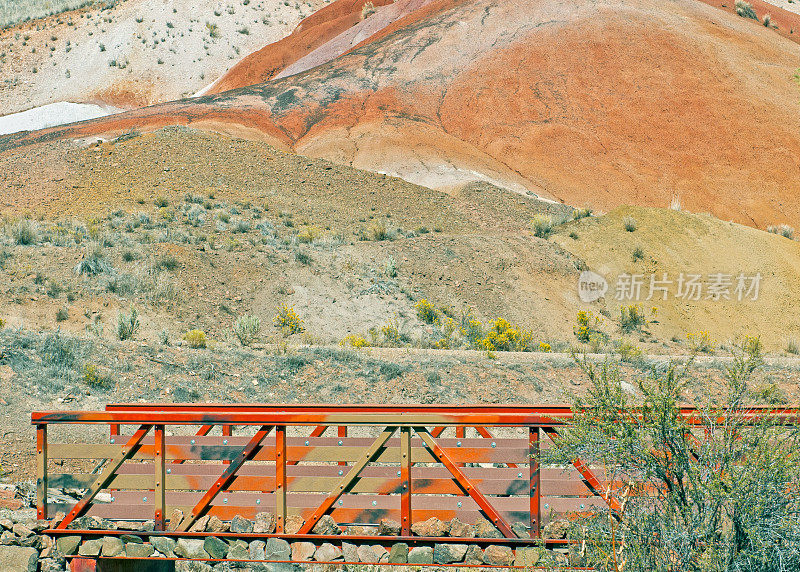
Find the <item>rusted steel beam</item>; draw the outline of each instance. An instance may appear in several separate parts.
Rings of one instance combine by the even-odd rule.
[[[278,411],[301,412],[326,412],[334,409],[338,411],[352,413],[391,412],[407,414],[432,412],[456,412],[466,410],[485,412],[512,412],[525,413],[534,410],[544,413],[570,413],[573,409],[568,405],[514,405],[478,404],[456,405],[418,404],[286,404],[209,403],[115,403],[105,405],[105,411],[148,411],[152,412],[191,411],[226,412],[265,412]]]
[[[165,444],[165,429],[164,425],[156,425],[154,431],[155,439],[154,450],[155,448],[154,465],[155,470],[154,481],[154,500],[155,504],[154,519],[155,530],[163,531],[165,527],[166,499],[166,467]]]
[[[153,412],[143,411],[115,411],[111,412],[69,411],[33,412],[32,424],[107,424],[111,423],[134,424],[182,424],[187,425],[222,424],[247,425],[316,425],[335,426],[341,425],[362,426],[442,426],[469,425],[518,427],[533,425],[547,426],[560,425],[572,418],[571,412],[562,418],[532,410],[526,412],[506,411],[474,411],[470,410],[399,414],[391,411],[360,413],[343,413],[338,408],[329,412],[300,412],[284,411],[256,412],[178,411]]]
[[[276,429],[276,440],[274,452],[275,457],[276,485],[275,483],[276,497],[276,529],[278,533],[283,533],[285,529],[285,525],[287,514],[286,498],[287,484],[287,463],[288,465],[286,442],[286,426],[278,426]]]
[[[48,460],[47,429],[47,425],[37,425],[37,444],[36,448],[37,456],[37,519],[42,520],[47,519],[47,500],[48,478],[47,468]]]
[[[488,545],[495,544],[516,547],[526,547],[539,542],[528,538],[453,538],[408,536],[344,535],[336,534],[331,535],[315,534],[283,534],[215,532],[179,532],[171,531],[159,532],[137,531],[136,535],[145,538],[157,537],[178,538],[199,538],[203,539],[211,536],[226,539],[251,539],[285,538],[289,540],[365,542],[370,544],[391,545],[402,541],[412,546],[446,542],[457,544],[475,544]],[[132,533],[128,530],[117,530],[81,529],[59,530],[48,529],[41,533],[50,536],[60,536],[79,535],[86,537],[119,536]],[[558,545],[570,545],[578,542],[561,539],[551,539],[546,542]]]
[[[130,438],[120,451],[118,455],[109,462],[101,474],[86,493],[66,516],[56,528],[63,529],[67,527],[76,517],[80,516],[99,492],[108,485],[114,476],[118,468],[128,459],[134,455],[144,437],[152,427],[152,425],[142,425]]]
[[[248,460],[249,460],[262,441],[273,428],[270,426],[262,426],[260,430],[252,437],[250,441],[244,448],[239,456],[231,462],[223,473],[192,510],[181,522],[177,528],[178,531],[188,531],[191,526],[202,515],[219,492],[225,489],[235,475],[237,470]]]
[[[343,477],[337,486],[332,490],[328,496],[305,522],[299,531],[300,534],[305,534],[310,532],[322,516],[327,513],[339,497],[349,489],[358,477],[360,472],[384,450],[386,443],[398,428],[396,427],[387,427],[366,451],[362,456]]]
[[[456,481],[462,488],[478,505],[491,522],[502,532],[505,537],[514,537],[515,535],[511,528],[484,496],[471,482],[456,464],[450,459],[424,427],[415,427],[414,430],[420,437],[434,456],[452,473]]]
[[[610,491],[610,487],[607,483],[605,487],[594,474],[590,467],[580,458],[576,458],[571,462],[581,475],[587,488],[606,502],[610,509],[616,512],[620,512],[620,505],[613,496]],[[555,428],[547,427],[542,428],[554,444],[557,446],[560,438]]]
[[[411,428],[401,428],[401,466],[400,471],[401,483],[401,534],[404,536],[410,536],[413,522],[412,513],[412,487],[413,485],[411,473],[412,468],[411,445]]]
[[[336,404],[335,409],[339,414],[361,413],[444,414],[456,415],[466,411],[486,417],[493,413],[499,413],[510,416],[523,416],[518,418],[523,420],[527,417],[533,423],[532,414],[544,417],[541,425],[559,425],[573,417],[574,413],[568,405],[496,405],[474,404],[466,406],[438,405],[387,405],[365,404]],[[330,404],[192,404],[180,403],[158,404],[133,404],[120,403],[106,405],[107,412],[132,413],[136,412],[151,413],[159,412],[168,413],[182,413],[201,412],[209,414],[218,413],[290,413],[311,415],[328,413],[335,407]],[[794,424],[800,423],[800,408],[777,408],[766,406],[747,407],[741,411],[743,418],[757,420],[767,415]],[[702,425],[704,414],[693,407],[681,407],[681,414],[689,424]],[[464,418],[461,423],[474,426],[503,425],[499,422],[487,423],[479,421],[471,422]],[[430,425],[438,427],[434,420]],[[250,424],[261,424],[258,420]],[[450,425],[459,423],[453,420]]]
[[[541,529],[541,477],[539,459],[539,428],[530,427],[529,430],[529,446],[530,456],[529,467],[530,489],[530,537],[535,538],[540,537]]]
[[[97,568],[97,560],[92,558],[73,557],[69,562],[69,572],[96,572]]]
[[[445,428],[446,427],[436,427],[431,430],[431,434],[435,437],[437,438],[444,432]]]

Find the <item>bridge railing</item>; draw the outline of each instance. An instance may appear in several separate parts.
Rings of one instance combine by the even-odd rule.
[[[489,525],[504,539],[537,538],[548,519],[606,504],[617,509],[614,493],[617,483],[606,483],[603,471],[575,458],[572,467],[540,467],[539,456],[574,415],[568,407],[468,406],[267,405],[111,404],[106,411],[38,412],[31,416],[37,431],[37,490],[39,519],[51,518],[59,512],[67,514],[53,528],[64,529],[84,514],[118,520],[154,520],[156,530],[188,531],[199,518],[209,515],[228,521],[237,515],[251,519],[263,511],[275,514],[276,534],[309,535],[324,515],[330,515],[340,526],[373,525],[387,518],[400,523],[402,536],[410,536],[413,524],[435,516],[443,521],[458,518],[462,523]],[[83,495],[73,503],[66,503],[61,495],[48,500],[50,488],[78,489]],[[697,412],[687,408],[685,418],[700,423]]]
[[[37,428],[38,515],[43,520],[63,511],[67,515],[54,528],[65,529],[78,517],[86,515],[121,520],[154,520],[156,530],[165,530],[169,516],[182,515],[180,522],[170,522],[170,528],[185,532],[204,514],[229,520],[238,515],[251,519],[259,512],[272,512],[276,518],[276,534],[285,532],[291,518],[302,523],[296,534],[309,534],[326,513],[343,526],[374,524],[385,518],[400,522],[402,535],[410,536],[413,524],[434,516],[442,520],[457,518],[468,525],[487,520],[504,538],[537,537],[551,513],[563,514],[605,501],[586,485],[587,472],[597,485],[599,481],[589,468],[570,474],[559,468],[539,468],[538,458],[543,436],[572,415],[568,408],[391,406],[135,405],[119,404],[100,412],[35,412],[31,420]],[[53,438],[59,430],[76,425],[109,426],[108,437],[85,443]],[[79,489],[84,495],[74,503],[47,502],[49,488]]]

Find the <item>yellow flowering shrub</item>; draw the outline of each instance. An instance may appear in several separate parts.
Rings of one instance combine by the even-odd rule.
[[[305,331],[304,322],[298,315],[293,308],[284,304],[280,308],[278,313],[273,320],[274,325],[282,331],[286,336],[291,335]]]
[[[195,329],[185,333],[182,339],[188,343],[189,347],[196,349],[206,348],[208,343],[208,338],[204,331],[197,329]]]

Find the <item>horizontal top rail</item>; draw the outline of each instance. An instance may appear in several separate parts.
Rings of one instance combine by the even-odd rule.
[[[432,412],[461,413],[466,410],[475,412],[534,413],[570,414],[572,410],[570,406],[565,404],[555,405],[513,405],[479,404],[451,405],[429,404],[329,404],[322,403],[306,404],[240,403],[112,403],[105,406],[106,411],[215,411],[226,412],[230,411],[245,412],[279,411],[306,412],[334,411],[338,412],[359,413],[389,412],[396,413],[427,413]]]
[[[194,425],[219,424],[242,425],[386,425],[407,427],[436,425],[509,426],[527,426],[550,427],[568,423],[575,416],[571,408],[564,406],[509,406],[487,405],[441,406],[415,405],[298,405],[221,404],[114,404],[108,406],[106,411],[49,411],[31,413],[31,423],[37,425],[72,423],[81,424],[179,424]],[[800,424],[800,409],[753,407],[741,410],[743,419],[755,421],[766,416],[793,424]],[[681,409],[684,418],[691,424],[701,424],[705,413],[695,408],[687,407]]]
[[[499,426],[544,426],[561,425],[572,417],[572,411],[539,413],[535,409],[527,412],[471,411],[465,408],[460,411],[419,413],[402,411],[342,412],[334,405],[326,411],[287,411],[282,409],[267,411],[217,411],[204,408],[168,411],[135,411],[125,410],[100,412],[94,411],[64,411],[32,412],[31,424],[153,424],[216,425],[220,424],[243,425],[313,425],[322,426],[345,425],[376,425],[409,427],[436,425],[440,426],[457,425]]]

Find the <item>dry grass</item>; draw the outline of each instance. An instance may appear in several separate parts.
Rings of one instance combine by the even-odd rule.
[[[117,0],[0,0],[0,28],[9,27],[20,22],[37,19],[56,14],[85,7],[93,4],[108,5],[114,5]]]

